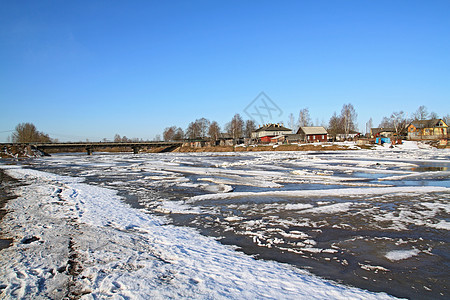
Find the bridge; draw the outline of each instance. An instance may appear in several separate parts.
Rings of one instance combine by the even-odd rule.
[[[33,149],[38,151],[44,155],[49,156],[47,150],[60,150],[57,152],[63,152],[63,150],[75,150],[86,151],[88,155],[91,155],[95,150],[120,147],[121,148],[131,148],[134,154],[138,154],[140,149],[145,148],[164,148],[160,152],[170,152],[183,145],[183,142],[77,142],[73,143],[69,142],[67,143],[0,143],[0,149],[4,149],[8,147],[21,147],[30,151]]]

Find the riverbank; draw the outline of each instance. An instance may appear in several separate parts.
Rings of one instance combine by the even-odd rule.
[[[17,179],[13,178],[5,173],[4,171],[0,169],[0,225],[6,213],[8,212],[5,208],[8,201],[18,197],[10,191],[11,187],[16,187],[21,183]],[[0,250],[7,248],[12,245],[13,239],[6,236],[3,231],[1,225],[0,227]]]
[[[250,152],[273,151],[329,151],[348,150],[365,149],[369,149],[373,146],[367,145],[357,146],[353,143],[346,144],[342,143],[317,143],[311,144],[284,144],[280,145],[276,144],[258,145],[247,145],[225,146],[203,147],[188,147],[184,146],[176,149],[174,152],[180,152],[184,153],[189,152]]]
[[[334,142],[320,143],[278,144],[238,145],[230,146],[203,146],[199,147],[186,145],[167,151],[167,147],[152,147],[140,149],[139,153],[162,153],[166,152],[187,153],[228,152],[258,152],[281,151],[334,151],[357,150],[373,150],[387,148],[409,148],[412,146],[417,149],[430,148],[445,149],[435,141],[403,141],[403,144],[392,145],[388,144],[381,145],[356,142],[351,142]],[[16,159],[41,157],[42,153],[35,151],[27,151],[18,147],[10,147],[0,153],[0,158],[9,159]],[[110,153],[132,153],[132,149],[125,147],[102,148],[101,151],[92,151],[93,154],[105,152]],[[80,149],[63,149],[60,151],[53,149],[47,154],[66,153],[79,153]]]
[[[329,151],[346,150],[369,149],[373,148],[375,145],[357,145],[352,142],[347,143],[318,143],[296,144],[270,144],[246,145],[222,146],[204,146],[200,147],[190,146],[184,146],[173,149],[171,152],[179,152],[183,153],[196,152],[245,152],[249,151],[253,152],[268,151]],[[0,158],[12,159],[21,158],[30,158],[43,156],[41,152],[35,151],[30,151],[25,148],[15,146],[13,147],[9,147],[0,153]],[[113,147],[103,149],[97,152],[119,153],[132,152],[132,148],[122,147]],[[144,147],[138,152],[143,153],[156,153],[167,152],[167,147],[152,147],[146,148]],[[49,149],[46,153],[51,155],[57,153],[75,153],[81,151],[78,149],[63,148],[58,151],[58,149]]]

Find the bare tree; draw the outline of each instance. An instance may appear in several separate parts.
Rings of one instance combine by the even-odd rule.
[[[428,119],[429,116],[427,108],[423,105],[421,106],[419,106],[419,107],[413,115],[413,118],[416,120],[424,120]]]
[[[303,108],[305,109],[301,109],[299,113],[298,126],[299,127],[311,126],[311,122],[312,123],[310,115],[309,110],[308,108]]]
[[[406,116],[406,115],[407,114],[402,111],[397,111],[399,112],[394,112],[388,117],[383,117],[383,118],[379,126],[379,127],[386,128],[392,128],[396,130],[397,135],[402,134],[403,134],[406,129],[408,125],[409,121]]]
[[[343,127],[344,133],[347,139],[348,134],[356,129],[356,122],[357,114],[352,104],[348,103],[350,104],[344,104],[341,111],[341,116]]]
[[[185,135],[183,130],[179,127],[175,130],[175,133],[173,137],[173,140],[178,140],[176,141],[183,140],[185,136]]]
[[[226,125],[226,129],[227,131],[231,136],[235,140],[242,137],[244,124],[242,117],[238,114],[235,114],[231,121]]]
[[[174,138],[175,132],[176,130],[176,126],[166,127],[163,133],[164,142],[165,141],[172,141]]]
[[[450,114],[447,114],[442,117],[442,118],[444,122],[448,125],[450,125]]]
[[[199,129],[200,135],[200,137],[204,138],[205,137],[208,135],[209,125],[210,127],[210,121],[205,118],[199,118],[201,119],[197,119],[196,122]]]
[[[292,129],[292,133],[296,133],[298,129],[298,127],[297,127],[294,115],[291,112],[289,116],[288,126]]]
[[[46,134],[38,131],[34,124],[30,123],[20,123],[15,127],[15,131],[12,134],[12,141],[15,143],[23,143],[40,142],[47,143],[52,141],[50,137]]]
[[[161,135],[160,134],[156,134],[154,138],[154,141],[161,141]]]
[[[433,112],[432,111],[429,115],[429,118],[432,119],[439,119],[439,115],[437,113]]]
[[[201,137],[201,128],[200,128],[198,123],[196,122],[191,122],[186,130],[186,134],[187,138],[192,139],[196,139]]]
[[[335,139],[337,134],[342,133],[343,124],[342,120],[343,119],[338,116],[337,115],[335,111],[330,119],[327,130],[330,135]]]
[[[406,128],[408,125],[408,121],[407,121],[405,113],[402,111],[398,111],[400,112],[393,112],[390,117],[392,121],[393,127],[396,131],[397,135],[401,134]]]
[[[211,140],[216,141],[219,139],[220,135],[220,128],[219,124],[215,121],[214,121],[210,123],[208,131],[208,136],[209,136]]]
[[[249,138],[251,138],[252,134],[252,132],[256,130],[256,125],[254,120],[246,120],[245,123],[244,133],[244,137]]]
[[[120,135],[119,134],[115,134],[114,138],[114,142],[121,142],[122,140]]]
[[[390,119],[391,118],[384,116],[386,117],[383,117],[379,125],[380,128],[393,128],[393,125]]]
[[[373,127],[373,121],[371,117],[368,122],[366,124],[366,134],[370,134],[371,130]]]

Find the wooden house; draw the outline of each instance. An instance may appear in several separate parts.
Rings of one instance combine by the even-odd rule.
[[[327,142],[328,138],[328,134],[326,129],[324,127],[320,126],[314,126],[310,127],[300,127],[297,132],[301,137],[301,140],[305,142]]]
[[[280,124],[267,124],[260,127],[254,131],[252,133],[252,139],[258,142],[266,143],[270,143],[272,138],[292,133],[292,130],[283,126]]]
[[[353,130],[351,130],[347,133],[337,133],[336,136],[336,141],[343,141],[354,140],[360,137],[361,133],[358,132]]]
[[[279,144],[283,144],[281,143],[285,142],[286,138],[284,135],[280,135],[275,137],[270,138],[270,142],[272,143]]]
[[[395,128],[371,128],[371,134],[370,132],[371,138],[384,137],[391,137],[395,135],[396,133],[396,132]]]
[[[446,138],[448,138],[448,125],[441,119],[433,119],[429,120],[417,120],[413,121],[409,124],[407,128],[408,136],[408,140],[436,140]]]

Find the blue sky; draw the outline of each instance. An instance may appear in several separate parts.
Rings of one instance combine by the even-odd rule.
[[[412,113],[422,104],[442,117],[450,112],[450,1],[349,1],[37,1],[0,1],[0,141],[4,141],[19,122],[33,122],[39,130],[61,140],[88,140],[112,139],[115,133],[129,137],[152,139],[166,127],[174,125],[186,128],[189,122],[202,117],[217,121],[222,126],[238,113],[245,117],[244,109],[263,90],[284,113],[276,120],[287,123],[290,112],[297,116],[300,109],[308,107],[313,121],[327,123],[333,112],[339,113],[343,104],[352,103],[356,110],[360,129],[365,131],[365,124],[371,116],[376,126],[384,116],[400,110]]]

